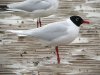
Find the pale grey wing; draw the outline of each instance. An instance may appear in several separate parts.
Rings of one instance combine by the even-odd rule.
[[[36,1],[32,0],[27,0],[23,2],[12,3],[14,4],[10,4],[7,6],[11,9],[19,9],[30,12],[37,10],[44,9],[48,9],[51,5],[48,1],[44,0],[36,0],[38,1],[34,0]]]
[[[45,0],[43,1],[38,2],[33,5],[33,11],[32,12],[36,11],[37,10],[44,10],[48,9],[52,6],[50,2],[49,4],[49,2]]]
[[[67,35],[67,30],[66,26],[62,26],[61,24],[60,26],[56,25],[52,26],[54,25],[50,26],[49,26],[41,28],[33,32],[33,36],[35,36],[35,37],[40,39],[43,40],[47,41],[51,41],[57,38],[59,38],[65,35]]]

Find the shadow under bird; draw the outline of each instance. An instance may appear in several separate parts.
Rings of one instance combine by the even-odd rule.
[[[79,33],[81,23],[82,24],[88,24],[91,22],[82,19],[80,16],[72,16],[67,19],[65,20],[64,21],[51,23],[38,28],[26,30],[7,30],[7,32],[11,32],[17,34],[19,36],[29,36],[40,39],[41,40],[42,40],[45,45],[50,46],[57,46],[71,43],[78,35]],[[55,48],[58,49],[58,47]]]

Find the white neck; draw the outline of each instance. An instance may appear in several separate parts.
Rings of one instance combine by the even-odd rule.
[[[71,18],[67,19],[68,26],[69,25],[70,25],[80,28],[78,26],[73,23],[70,19]]]

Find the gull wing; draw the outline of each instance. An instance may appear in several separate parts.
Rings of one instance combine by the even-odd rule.
[[[6,5],[10,8],[8,9],[18,9],[30,12],[37,10],[50,8],[49,7],[52,5],[46,0],[25,0],[27,1],[19,2]]]

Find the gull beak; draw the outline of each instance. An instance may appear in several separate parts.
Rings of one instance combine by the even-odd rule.
[[[84,20],[83,23],[86,24],[90,24],[90,21],[88,21]]]

